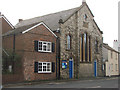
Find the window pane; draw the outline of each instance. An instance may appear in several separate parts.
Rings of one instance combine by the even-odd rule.
[[[83,34],[81,37],[81,59],[83,63]]]
[[[50,65],[47,65],[47,68],[50,68]]]
[[[47,68],[47,71],[50,71],[50,68]]]
[[[38,71],[42,71],[42,67],[41,69],[38,69]]]
[[[67,39],[67,49],[70,49],[70,42],[71,44],[70,40],[70,36],[68,34]]]
[[[43,51],[46,51],[46,45],[43,46]]]
[[[85,50],[85,61],[87,61],[87,33],[84,34],[84,38]]]
[[[43,42],[43,44],[46,44],[46,42]]]
[[[39,42],[39,48],[37,49],[42,50],[42,42]]]
[[[50,63],[47,63],[47,65],[50,65]]]
[[[50,51],[50,48],[51,46],[49,42],[47,45],[47,51]]]
[[[43,71],[46,71],[46,66],[43,66]]]
[[[39,45],[42,45],[42,42],[39,42]]]
[[[42,65],[42,63],[39,63],[39,65]]]
[[[46,72],[50,72],[51,70],[51,63],[49,62],[42,62],[38,64],[38,72],[39,70],[41,74],[42,71],[43,73]]]
[[[45,66],[43,66],[43,69],[47,67]]]
[[[43,65],[46,65],[46,63],[43,63]]]
[[[42,68],[42,66],[37,67],[40,68]]]

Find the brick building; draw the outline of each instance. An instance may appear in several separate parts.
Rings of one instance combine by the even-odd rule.
[[[102,47],[103,41],[102,32],[99,28],[94,19],[94,17],[86,2],[83,0],[82,5],[79,7],[47,15],[25,20],[20,19],[20,22],[16,24],[15,28],[17,28],[11,32],[4,34],[4,37],[9,37],[12,35],[11,34],[15,35],[15,51],[20,52],[23,57],[23,71],[24,79],[27,80],[49,79],[62,78],[60,79],[69,78],[75,78],[103,76],[102,67]],[[56,72],[52,73],[46,73],[48,74],[43,73],[37,74],[39,73],[34,73],[34,69],[32,68],[35,68],[34,62],[39,61],[39,60],[43,62],[44,61],[49,62],[54,62],[55,64],[54,69],[56,70],[52,70]],[[41,41],[45,41],[54,43],[53,46],[55,46],[55,52],[45,53],[46,52],[39,53],[34,50],[34,41],[36,42],[40,40]],[[42,22],[43,20],[44,24],[36,27],[36,25]],[[47,25],[48,30],[44,30],[43,27]],[[39,42],[39,44],[41,43],[45,43],[43,42]],[[30,30],[33,29],[35,30]],[[47,32],[50,31],[49,33]]]
[[[55,79],[56,79],[56,70],[58,70],[54,67],[56,67],[56,41],[57,37],[44,22],[39,22],[41,23],[30,24],[32,25],[25,26],[11,30],[11,31],[4,34],[3,35],[3,46],[5,47],[6,51],[8,51],[12,49],[16,53],[21,57],[21,61],[19,62],[21,65],[21,67],[17,67],[17,63],[18,64],[16,61],[14,68],[14,74],[10,77],[17,75],[13,82],[16,82],[17,79],[17,82],[24,81],[40,80]],[[7,82],[5,78],[2,79],[4,80],[2,81]]]
[[[0,29],[1,27],[0,31],[1,29],[2,33],[3,34],[9,31],[10,30],[14,29],[14,27],[9,21],[3,14],[2,15],[0,11]]]

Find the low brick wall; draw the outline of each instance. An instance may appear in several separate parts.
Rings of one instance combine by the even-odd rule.
[[[2,84],[6,84],[10,83],[8,84],[13,83],[20,82],[24,81],[24,79],[23,75],[17,74],[4,74],[2,77]]]

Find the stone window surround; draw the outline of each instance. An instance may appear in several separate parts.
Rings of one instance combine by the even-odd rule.
[[[70,51],[72,48],[72,35],[70,33],[69,31],[69,33],[65,35],[66,43],[65,41],[66,51]],[[68,47],[67,42],[67,38],[68,34],[70,37],[70,49],[66,48]]]
[[[85,22],[87,20],[88,16],[85,14],[83,15]]]

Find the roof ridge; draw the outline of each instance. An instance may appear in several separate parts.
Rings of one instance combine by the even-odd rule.
[[[29,20],[36,18],[44,17],[47,16],[60,13],[63,12],[69,11],[75,9],[77,9],[81,6],[69,9],[63,10],[56,12],[51,13],[40,16],[35,17],[27,19],[26,19],[22,21],[21,22]]]
[[[103,47],[107,48],[107,49],[117,52],[119,51],[117,51],[106,43],[103,43]]]

